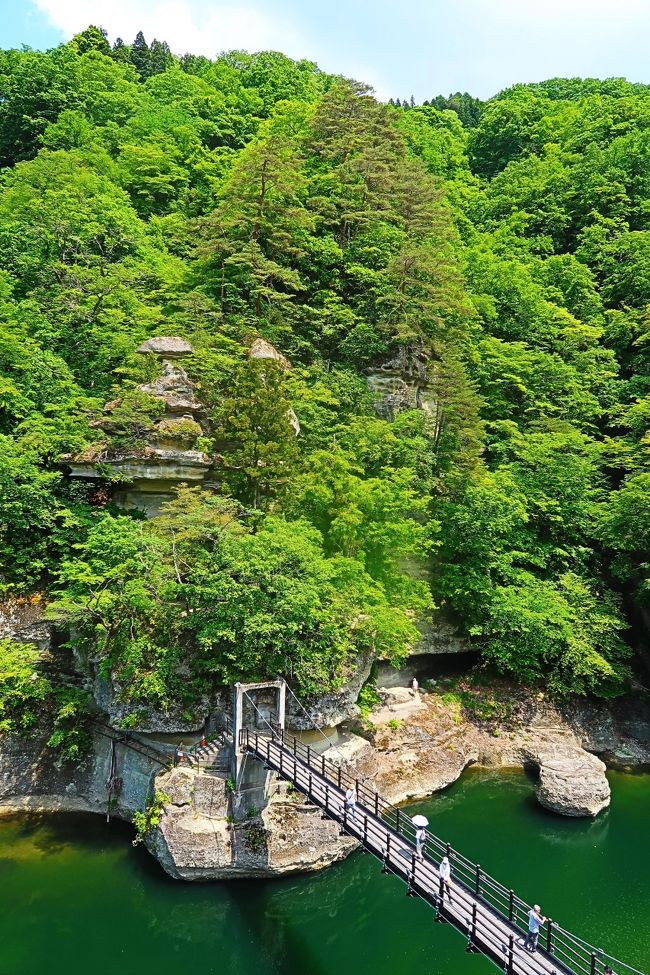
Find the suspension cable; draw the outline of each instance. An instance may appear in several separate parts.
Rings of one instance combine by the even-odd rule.
[[[326,736],[320,727],[316,724],[314,720],[292,689],[289,684],[285,681],[285,684],[289,692],[305,715],[312,726],[314,730],[316,730],[327,743],[328,747],[332,747],[332,740]]]
[[[243,694],[249,701],[252,705],[254,709],[262,720],[269,728],[273,736],[276,736],[277,732],[270,723],[264,716],[248,693],[249,692],[244,691]]]

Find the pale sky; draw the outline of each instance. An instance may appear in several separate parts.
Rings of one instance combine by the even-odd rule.
[[[140,28],[148,39],[166,40],[177,54],[190,52],[214,56],[223,49],[274,50],[317,61],[323,69],[355,77],[374,85],[380,98],[415,96],[417,101],[459,90],[485,98],[514,83],[540,80],[558,76],[625,77],[650,84],[650,0],[413,0],[403,4],[381,0],[249,0],[224,2],[220,0],[0,0],[0,47],[27,45],[37,48],[55,46],[92,22],[107,29],[111,40],[120,35],[128,43]]]

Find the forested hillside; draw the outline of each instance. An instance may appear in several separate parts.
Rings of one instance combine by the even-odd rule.
[[[378,103],[366,87],[274,53],[175,58],[161,42],[108,45],[100,30],[91,28],[59,49],[0,52],[0,556],[4,597],[44,593],[79,645],[96,654],[134,706],[187,704],[219,682],[285,673],[305,695],[340,685],[360,652],[399,661],[417,639],[417,621],[442,606],[462,621],[486,663],[560,694],[612,694],[623,690],[630,664],[630,608],[647,605],[650,540],[650,88],[617,80],[558,80],[514,87],[484,104],[461,94],[420,106]],[[154,366],[134,349],[153,335],[184,336],[196,350],[185,365],[209,411],[210,437],[188,430],[188,442],[218,457],[218,490],[183,489],[158,519],[114,507],[110,491],[71,480],[61,456],[92,450],[102,436],[133,445],[151,425],[156,406],[136,390]],[[425,364],[436,407],[379,417],[366,381],[367,371],[398,356]],[[32,675],[30,654],[6,643],[0,673],[6,729],[16,723],[16,709],[49,693]],[[250,343],[261,335],[291,361],[292,369],[246,357]],[[92,425],[107,399],[120,404],[109,434]],[[428,566],[428,578],[405,568],[415,560]]]

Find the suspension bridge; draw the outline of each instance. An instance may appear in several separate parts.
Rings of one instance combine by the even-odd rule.
[[[407,896],[420,898],[432,907],[436,922],[450,924],[466,937],[466,951],[482,953],[508,975],[608,975],[615,968],[616,975],[644,975],[637,970],[574,935],[549,918],[541,931],[538,949],[534,953],[525,948],[530,905],[459,852],[427,830],[425,843],[420,856],[417,851],[414,826],[409,815],[389,803],[375,790],[317,750],[284,730],[284,721],[272,723],[263,717],[248,693],[243,691],[260,718],[253,729],[236,722],[234,729],[227,731],[237,752],[257,760],[268,770],[288,782],[311,803],[321,808],[323,815],[338,822],[342,833],[355,837],[364,852],[372,854],[382,863],[382,873],[395,875],[405,882]],[[452,870],[452,882],[447,892],[440,872],[442,857],[448,857]],[[345,796],[349,788],[354,788],[357,800],[353,814],[346,805]]]

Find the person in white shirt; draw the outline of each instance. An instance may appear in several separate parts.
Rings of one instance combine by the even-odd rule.
[[[411,682],[411,690],[413,697],[417,696],[419,689],[419,683],[416,677],[414,675]]]
[[[439,874],[443,889],[443,898],[445,890],[451,902],[452,897],[451,890],[451,869],[448,857],[444,856],[442,859],[439,870]]]
[[[426,831],[424,827],[418,827],[415,834],[416,850],[416,855],[419,860],[423,860],[423,847],[426,840]]]
[[[345,809],[352,819],[356,820],[356,809],[357,795],[355,786],[350,786],[345,793]]]
[[[524,948],[529,949],[533,954],[536,950],[541,926],[543,926],[547,919],[541,915],[541,909],[539,905],[535,905],[528,913],[528,933],[524,943]]]

